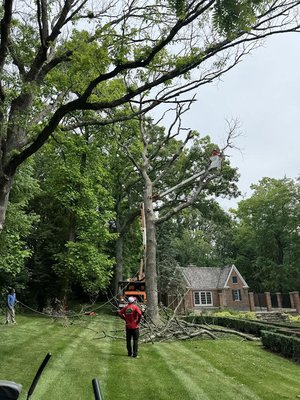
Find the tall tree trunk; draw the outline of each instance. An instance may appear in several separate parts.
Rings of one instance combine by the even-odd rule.
[[[11,190],[14,178],[14,175],[9,176],[5,175],[1,175],[3,176],[0,176],[0,234],[3,229],[5,221],[5,219],[8,203],[10,191]]]
[[[16,99],[12,101],[8,119],[4,124],[1,120],[2,128],[0,132],[0,233],[3,230],[10,191],[11,190],[18,165],[14,165],[11,154],[14,152],[20,152],[26,143],[26,131],[23,126],[22,121],[28,110],[31,107],[33,95],[30,93],[21,93]],[[6,132],[3,128],[3,125],[7,125]],[[25,157],[22,161],[25,161]]]
[[[158,295],[157,277],[156,262],[156,252],[157,248],[156,237],[156,219],[155,214],[153,210],[152,191],[152,183],[148,178],[146,184],[144,191],[145,221],[146,219],[146,269],[145,273],[147,296],[147,313],[148,315],[154,323],[159,323]]]
[[[119,293],[119,287],[118,283],[123,280],[123,237],[124,236],[120,235],[117,240],[116,243],[116,262],[114,276],[114,294],[116,297]]]

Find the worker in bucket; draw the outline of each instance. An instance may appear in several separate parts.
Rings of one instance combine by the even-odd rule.
[[[6,324],[8,324],[10,322],[14,324],[16,323],[15,318],[15,305],[17,301],[16,297],[15,288],[14,290],[13,288],[9,290],[9,293],[7,297],[6,317]]]
[[[125,320],[126,326],[126,340],[128,355],[136,358],[138,355],[138,349],[139,327],[139,323],[142,317],[142,313],[139,307],[135,303],[137,298],[130,296],[128,299],[128,304],[117,313],[121,318]],[[133,341],[133,347],[132,344],[132,339]]]

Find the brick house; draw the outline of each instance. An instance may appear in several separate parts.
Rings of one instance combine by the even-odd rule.
[[[182,274],[186,290],[184,298],[180,308],[182,312],[190,310],[197,311],[220,308],[225,308],[241,310],[250,310],[248,291],[249,287],[237,268],[233,265],[229,265],[221,268],[213,267],[201,267],[189,266],[181,269]],[[170,304],[171,297],[168,302]]]

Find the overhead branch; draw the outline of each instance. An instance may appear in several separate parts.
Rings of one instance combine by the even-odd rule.
[[[80,101],[81,103],[87,101],[91,94],[94,88],[100,83],[107,80],[111,79],[121,73],[125,71],[142,67],[149,65],[156,55],[169,44],[182,29],[194,21],[199,16],[207,10],[214,2],[214,0],[210,0],[204,7],[200,8],[199,5],[195,8],[194,13],[187,18],[183,20],[178,20],[176,24],[172,27],[168,35],[164,38],[157,42],[145,57],[142,57],[136,60],[126,62],[121,64],[117,66],[111,71],[107,73],[102,74],[92,81],[88,86],[82,95]],[[130,97],[127,101],[139,94],[144,92],[146,90],[136,90],[134,96],[130,96]]]
[[[183,114],[190,110],[191,105],[195,100],[195,94],[192,99],[184,102],[177,101],[177,106],[175,110],[175,116],[173,120],[169,126],[167,134],[163,139],[156,144],[156,147],[149,156],[150,160],[154,159],[158,154],[161,148],[162,148],[172,139],[179,135],[182,129],[182,118]],[[174,154],[175,159],[170,161],[169,166],[175,161],[183,149],[179,147],[178,154]],[[177,99],[173,100],[176,104]],[[191,131],[186,135],[189,136]],[[161,178],[154,180],[157,181]]]
[[[21,159],[25,159],[34,153],[42,145],[68,112],[79,110],[89,110],[104,111],[115,108],[126,104],[137,96],[150,90],[173,79],[189,72],[201,64],[226,50],[232,49],[240,45],[248,43],[257,42],[257,39],[266,37],[278,32],[278,30],[272,31],[272,26],[265,32],[261,32],[255,37],[251,36],[251,33],[244,31],[239,32],[234,38],[227,38],[214,43],[210,45],[200,53],[187,61],[181,65],[176,66],[163,74],[158,76],[151,82],[146,82],[131,91],[112,100],[108,100],[97,102],[88,102],[90,95],[98,84],[121,75],[125,72],[148,66],[154,59],[157,54],[172,41],[181,30],[191,23],[214,3],[214,1],[208,1],[204,7],[204,2],[198,3],[194,2],[196,8],[189,10],[188,18],[177,21],[166,36],[161,39],[146,55],[135,60],[122,63],[106,73],[100,75],[88,85],[82,95],[56,110],[46,126],[42,129],[39,135],[34,139],[33,143],[14,158],[13,164],[19,164]],[[176,89],[168,96],[158,99],[154,99],[152,103],[144,108],[143,112],[149,111],[162,102],[167,101],[176,94],[181,94],[186,91],[211,81],[219,76],[234,65],[233,63],[232,66],[227,68],[226,65],[213,76],[206,75],[203,81],[194,82],[184,88],[184,84],[181,89]],[[58,36],[60,32],[59,30],[64,24],[66,20],[73,3],[70,1],[65,1],[62,11],[47,40],[48,44]],[[27,80],[34,79],[46,58],[46,53],[41,50],[37,55],[27,76]],[[258,21],[251,30],[260,29],[263,22],[259,22],[259,18],[263,18],[265,24],[267,20],[272,21],[271,13],[275,11],[271,8],[264,15],[258,16]],[[285,26],[280,32],[299,31],[299,24],[295,23],[292,27]],[[299,5],[299,1],[291,1],[286,9],[290,10]],[[120,121],[130,119],[122,116],[121,118],[115,119]],[[113,121],[109,120],[103,122],[102,125],[107,125]],[[284,5],[281,6],[280,11],[284,13]],[[5,42],[1,36],[1,45],[3,46]],[[4,4],[12,4],[8,0]],[[278,8],[277,16],[281,16]],[[5,34],[5,30],[2,25],[2,29]]]
[[[4,3],[4,12],[3,17],[0,23],[0,31],[1,35],[0,44],[0,70],[2,71],[8,51],[8,47],[9,33],[12,17],[12,9],[13,1],[11,0],[5,0]]]
[[[49,34],[47,10],[47,2],[44,0],[37,0],[37,22],[38,20],[40,39],[43,48],[46,44],[46,40]]]
[[[0,41],[0,72],[2,73],[8,51],[9,35],[10,28],[12,17],[12,9],[13,1],[11,0],[5,0],[4,3],[4,10],[3,17],[0,23],[0,32],[1,36]],[[3,103],[5,96],[3,89],[1,79],[0,81],[0,99]]]
[[[190,130],[186,136],[185,140],[182,142],[178,149],[174,154],[172,157],[165,166],[163,171],[158,175],[157,176],[153,182],[153,186],[162,179],[164,175],[168,172],[169,169],[172,165],[177,159],[180,155],[188,142],[192,139],[194,134],[192,130]]]
[[[141,175],[141,168],[132,155],[129,149],[129,147],[122,143],[117,139],[117,143],[126,153],[128,157],[139,172]]]
[[[48,21],[46,22],[43,20],[48,17],[45,14],[40,16],[40,29],[43,29],[40,33],[42,36],[42,44],[37,52],[35,59],[32,63],[31,67],[26,76],[26,81],[32,81],[36,79],[44,63],[47,59],[47,52],[51,43],[55,41],[60,34],[61,30],[64,25],[66,21],[67,16],[69,12],[72,8],[73,2],[72,0],[65,0],[65,2],[60,13],[57,21],[54,25],[51,32],[45,37],[44,37],[47,32],[48,34]],[[41,13],[43,12],[43,8],[41,5]],[[44,22],[46,24],[44,27]]]
[[[198,180],[196,188],[190,197],[186,200],[179,203],[179,205],[177,200],[175,207],[173,207],[164,214],[157,219],[156,224],[160,224],[170,219],[174,215],[193,204],[199,195],[208,185],[212,180],[220,176],[220,170],[212,174],[212,169],[210,163],[206,168],[181,182],[157,196],[157,200],[158,199],[176,191],[181,188],[189,184]],[[226,150],[233,147],[233,141],[238,137],[240,133],[238,132],[239,124],[237,120],[227,121],[228,129],[226,138],[226,142],[222,149],[221,148],[220,156],[223,157]],[[157,208],[162,212],[162,208]],[[169,207],[171,204],[169,202]]]
[[[180,204],[168,211],[168,212],[157,219],[156,222],[157,225],[162,223],[168,220],[174,215],[193,204],[201,192],[207,185],[210,181],[218,176],[217,174],[210,174],[210,170],[207,168],[204,172],[203,170],[199,180],[197,189],[194,192],[186,201]]]

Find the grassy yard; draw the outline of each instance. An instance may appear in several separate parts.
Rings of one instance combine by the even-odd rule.
[[[92,379],[97,376],[101,383],[104,400],[130,400],[134,399],[151,400],[240,400],[248,399],[260,400],[300,399],[300,366],[286,359],[263,350],[259,344],[242,341],[236,338],[214,340],[199,340],[154,344],[140,344],[140,359],[128,358],[125,349],[125,342],[107,338],[99,340],[100,332],[123,328],[123,321],[106,312],[95,317],[87,317],[68,326],[44,317],[29,315],[17,315],[17,326],[0,324],[0,379],[12,380],[24,384],[20,400],[25,400],[29,386],[44,356],[50,351],[52,356],[37,386],[32,398],[38,400],[84,400],[93,399]]]

